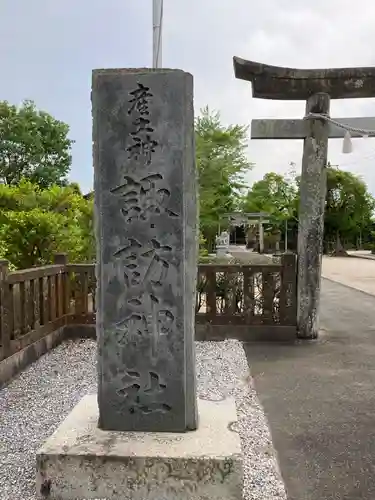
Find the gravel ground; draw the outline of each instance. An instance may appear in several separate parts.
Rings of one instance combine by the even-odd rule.
[[[59,346],[32,365],[9,385],[0,391],[0,500],[35,500],[35,455],[37,450],[76,404],[86,394],[96,392],[96,343],[87,339],[77,342],[69,341]],[[248,374],[247,362],[241,344],[234,340],[222,342],[211,342],[197,343],[197,368],[199,393],[201,397],[213,399],[231,395],[236,399],[239,420],[237,425],[241,436],[244,459],[245,480],[244,485],[244,500],[286,500],[284,486],[279,475],[267,423]]]

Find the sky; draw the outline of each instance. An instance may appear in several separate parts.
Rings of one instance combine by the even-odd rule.
[[[232,58],[236,56],[268,64],[301,68],[315,68],[375,65],[374,27],[375,23],[374,0],[316,0],[312,2],[300,0],[164,0],[163,67],[183,69],[193,74],[195,90],[195,112],[206,106],[221,113],[223,123],[250,125],[253,118],[303,118],[305,107],[304,101],[271,101],[252,98],[251,83],[235,79]],[[91,190],[93,177],[92,158],[90,86],[92,68],[151,66],[152,57],[152,0],[0,0],[0,54],[1,62],[0,99],[19,105],[24,99],[33,99],[38,107],[70,125],[70,136],[74,141],[71,180],[79,182],[84,192]],[[269,171],[284,173],[290,171],[292,161],[298,174],[301,167],[302,141],[252,140],[249,136],[248,157],[256,165],[246,178],[250,185]],[[351,155],[341,154],[342,140],[336,139],[329,142],[329,161],[362,176],[375,195],[375,139],[357,139],[353,141],[354,150]],[[375,99],[332,100],[331,117],[375,116]]]

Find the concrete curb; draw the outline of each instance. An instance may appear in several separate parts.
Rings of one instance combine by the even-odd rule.
[[[370,293],[355,287],[348,285],[336,280],[322,276],[322,279],[326,280],[331,282],[356,291],[364,294],[370,297],[375,298],[375,294]]]
[[[373,255],[358,255],[348,254],[348,257],[353,258],[358,258],[368,260],[374,260],[375,262],[375,254]]]

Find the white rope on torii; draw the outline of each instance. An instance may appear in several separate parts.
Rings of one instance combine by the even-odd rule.
[[[371,137],[371,136],[375,137],[375,130],[369,130],[353,127],[347,124],[339,122],[329,117],[329,115],[322,113],[308,113],[303,119],[323,119],[332,124],[342,129],[346,130],[346,133],[344,139],[342,152],[345,154],[351,153],[353,148],[352,147],[351,136],[350,132],[355,133],[361,135],[365,138]]]

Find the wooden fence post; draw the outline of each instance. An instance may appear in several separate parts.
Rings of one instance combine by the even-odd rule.
[[[59,265],[64,265],[65,267],[63,274],[61,276],[61,280],[58,287],[57,292],[58,302],[62,305],[58,309],[58,317],[60,313],[64,316],[70,313],[70,277],[69,272],[66,266],[68,265],[68,258],[67,254],[63,253],[56,253],[54,256],[54,264]]]
[[[212,267],[207,267],[206,273],[207,285],[207,294],[206,313],[209,317],[209,321],[214,321],[217,312],[216,297],[217,288],[216,277],[216,269],[213,265]]]
[[[66,253],[58,253],[54,254],[54,264],[57,265],[67,265],[68,261],[68,258]]]
[[[297,282],[296,259],[296,255],[291,253],[282,254],[281,261],[282,268],[281,273],[280,302],[280,323],[284,325],[296,325],[297,319]]]
[[[2,349],[2,356],[0,356],[0,360],[7,357],[10,353],[11,327],[11,317],[12,311],[9,311],[9,303],[10,305],[9,296],[9,287],[7,282],[7,278],[9,270],[9,264],[7,260],[0,260],[0,342]]]
[[[84,267],[77,266],[77,267],[74,271],[75,275],[74,292],[74,313],[77,317],[80,316],[85,316],[88,312],[88,297],[89,293],[88,280],[88,275]]]

